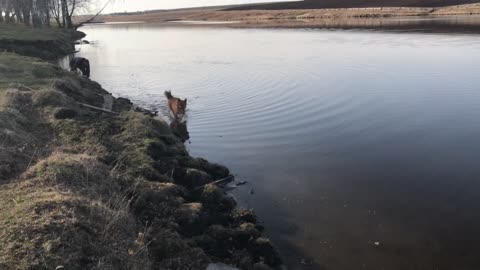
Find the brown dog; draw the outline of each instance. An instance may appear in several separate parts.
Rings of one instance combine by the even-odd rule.
[[[182,116],[185,114],[187,103],[187,99],[183,100],[179,99],[181,98],[174,97],[171,93],[171,91],[165,91],[165,95],[168,100],[168,104],[170,109],[176,118],[181,114]]]

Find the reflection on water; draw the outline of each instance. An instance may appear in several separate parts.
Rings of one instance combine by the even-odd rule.
[[[291,20],[275,20],[255,21],[254,23],[263,27],[286,27],[325,28],[354,29],[367,29],[396,30],[414,32],[452,32],[456,33],[465,32],[471,32],[476,33],[480,32],[480,16],[473,16],[446,16],[404,17],[377,17],[367,18],[357,17],[321,19],[317,18],[312,19],[306,18]]]
[[[183,142],[189,141],[190,137],[187,127],[187,123],[188,122],[179,120],[180,119],[173,118],[170,123],[170,127],[174,135],[176,136]]]
[[[308,30],[278,30],[171,28],[137,25],[90,26],[83,29],[96,44],[82,47],[80,55],[89,58],[92,66],[92,77],[118,96],[128,97],[137,103],[168,115],[168,110],[163,92],[170,89],[189,100],[188,131],[192,142],[187,146],[192,154],[225,164],[248,184],[233,191],[240,203],[255,209],[292,269],[480,269],[479,247],[480,209],[480,166],[480,108],[480,36],[461,35]]]
[[[183,24],[200,25],[219,25],[228,24],[232,24],[239,23],[236,21],[196,21],[182,20],[180,21],[175,21],[176,23]]]

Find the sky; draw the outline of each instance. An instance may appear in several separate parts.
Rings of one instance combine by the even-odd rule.
[[[114,0],[114,3],[109,6],[103,13],[121,12],[128,11],[128,12],[137,11],[151,10],[158,9],[170,9],[190,7],[207,6],[221,5],[242,4],[250,3],[267,2],[279,2],[283,0]],[[105,3],[109,0],[98,0],[99,2],[94,6],[101,6],[102,3]]]

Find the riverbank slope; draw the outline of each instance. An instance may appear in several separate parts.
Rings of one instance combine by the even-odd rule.
[[[0,269],[205,269],[211,262],[222,262],[244,269],[272,269],[282,264],[279,256],[268,239],[262,236],[262,226],[256,224],[256,217],[253,211],[236,207],[235,200],[218,187],[209,183],[230,176],[229,170],[223,166],[190,156],[182,143],[162,120],[132,110],[133,105],[128,99],[114,98],[97,83],[63,70],[55,64],[47,61],[73,51],[72,41],[83,34],[50,30],[34,30],[1,25],[5,29],[0,36],[0,102],[0,243]],[[105,100],[113,101],[107,106]]]

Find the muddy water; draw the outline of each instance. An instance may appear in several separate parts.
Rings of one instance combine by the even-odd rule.
[[[145,106],[157,108],[167,115],[163,91],[169,89],[176,95],[190,99],[187,121],[192,144],[187,144],[192,154],[225,164],[248,184],[232,191],[241,204],[254,208],[283,254],[290,269],[480,269],[480,72],[480,36],[466,35],[310,30],[260,30],[201,28],[173,28],[137,24],[133,25],[99,25],[84,28],[93,44],[82,46],[79,55],[89,58],[92,66],[92,78],[117,95],[127,97]]]

